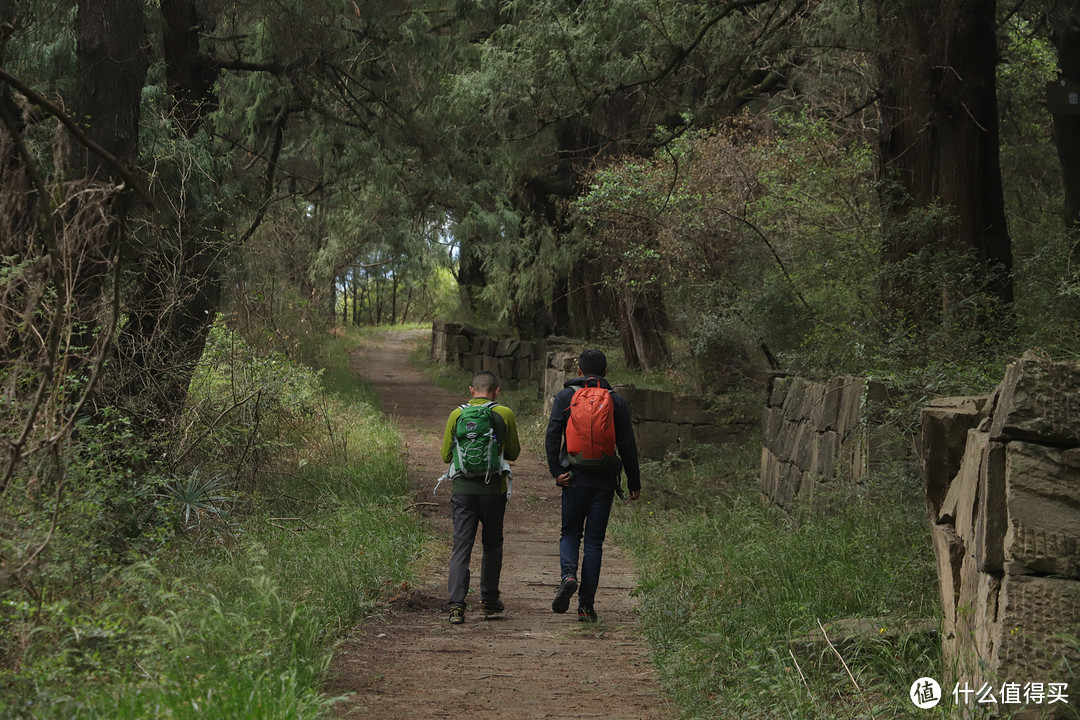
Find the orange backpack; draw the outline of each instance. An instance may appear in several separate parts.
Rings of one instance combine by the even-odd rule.
[[[575,391],[570,404],[570,413],[566,431],[566,448],[572,466],[584,467],[607,467],[619,462],[616,452],[613,400],[611,391],[601,387],[598,378],[591,377],[586,379],[586,385]]]

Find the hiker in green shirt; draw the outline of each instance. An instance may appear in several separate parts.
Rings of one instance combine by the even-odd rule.
[[[470,581],[470,561],[478,526],[482,526],[481,539],[483,550],[480,573],[480,611],[486,618],[504,611],[499,588],[503,550],[503,522],[512,479],[508,462],[519,457],[520,443],[514,415],[511,409],[495,402],[500,390],[497,377],[492,372],[482,371],[474,375],[469,389],[471,398],[470,402],[451,412],[446,424],[442,446],[442,460],[450,465],[444,477],[452,481],[453,550],[450,561],[448,583],[450,624],[462,624],[465,620],[466,597]]]

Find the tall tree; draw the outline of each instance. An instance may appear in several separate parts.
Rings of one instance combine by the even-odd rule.
[[[996,63],[995,0],[949,0],[932,6],[917,0],[877,1],[880,42],[879,67],[881,82],[880,163],[882,199],[886,214],[883,255],[887,267],[916,266],[912,272],[886,273],[883,290],[886,301],[904,321],[930,328],[944,318],[957,318],[961,299],[983,290],[1008,312],[1013,299],[1011,244],[1005,217],[999,156],[995,69]],[[949,273],[934,262],[947,257],[970,258],[979,277],[972,280],[963,272]],[[936,278],[920,277],[929,284],[916,286],[913,276],[940,273]],[[982,314],[975,322],[986,324],[990,320]],[[921,213],[925,221],[911,221]]]
[[[578,3],[546,2],[513,8],[504,25],[484,41],[481,61],[473,72],[459,74],[454,86],[460,105],[472,113],[480,106],[485,143],[468,152],[486,172],[498,167],[503,186],[513,188],[507,199],[521,222],[508,224],[488,251],[512,258],[515,271],[511,278],[489,277],[490,296],[509,299],[508,317],[535,318],[538,301],[563,308],[537,291],[561,287],[584,273],[574,270],[575,253],[562,248],[574,234],[565,212],[566,204],[584,191],[583,180],[597,162],[627,154],[648,156],[676,133],[698,124],[707,125],[735,111],[749,101],[785,87],[785,72],[796,59],[790,39],[810,5],[799,0],[735,0],[721,3]],[[622,331],[624,348],[631,361],[650,367],[666,361],[663,295],[645,289],[629,298],[622,287],[607,303]],[[573,307],[597,308],[591,288],[569,286]],[[565,327],[566,317],[553,317]],[[474,192],[480,186],[465,182]]]
[[[1080,40],[1080,3],[1075,0],[1055,0],[1051,5],[1049,12],[1051,39],[1057,51],[1059,78],[1049,84],[1050,106],[1053,118],[1054,136],[1063,176],[1064,194],[1064,214],[1066,226],[1072,229],[1080,229],[1080,99]],[[1074,243],[1073,256],[1080,256],[1080,237]]]

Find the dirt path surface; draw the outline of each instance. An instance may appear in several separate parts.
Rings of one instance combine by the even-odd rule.
[[[484,620],[478,611],[477,589],[481,549],[478,541],[473,553],[470,607],[465,625],[449,626],[445,607],[447,563],[451,541],[449,489],[445,483],[433,499],[431,489],[444,468],[438,454],[446,415],[468,395],[446,393],[409,365],[408,356],[424,332],[397,332],[354,352],[353,367],[380,395],[383,411],[395,421],[407,444],[410,475],[418,501],[439,503],[425,514],[433,531],[444,540],[445,552],[391,608],[387,621],[366,623],[351,634],[334,659],[327,692],[349,697],[336,708],[340,718],[417,719],[442,717],[511,720],[539,718],[608,718],[615,720],[670,718],[638,631],[630,592],[634,584],[630,561],[608,540],[596,606],[600,623],[578,623],[575,599],[568,614],[553,614],[550,606],[558,581],[558,535],[559,495],[541,459],[542,448],[525,448],[514,466],[513,494],[506,513],[504,561],[501,588],[507,611],[501,617]]]

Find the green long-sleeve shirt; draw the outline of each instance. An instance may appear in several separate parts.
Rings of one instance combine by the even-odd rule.
[[[505,493],[507,489],[506,475],[486,483],[483,478],[454,478],[452,482],[452,493],[471,495],[498,494]],[[517,459],[521,449],[515,416],[511,409],[503,405],[496,405],[492,408],[506,423],[506,437],[501,439],[504,459],[511,461]],[[443,462],[450,463],[453,457],[454,433],[462,408],[458,407],[451,412],[446,423],[441,450]],[[468,405],[481,405],[491,401],[487,398],[479,397],[470,399]]]

